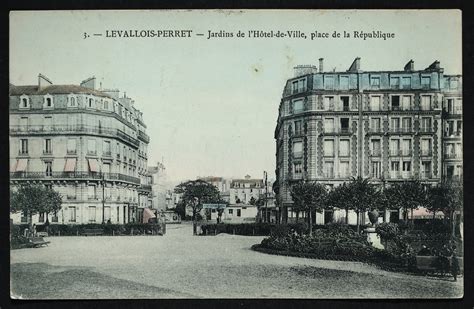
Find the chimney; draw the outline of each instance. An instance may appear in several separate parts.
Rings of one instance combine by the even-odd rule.
[[[321,73],[323,72],[323,68],[324,58],[319,58],[319,72]]]
[[[360,71],[360,57],[357,57],[353,62],[350,67],[347,71],[350,72],[356,72]]]
[[[404,66],[404,71],[414,71],[414,62],[415,61],[411,60]]]
[[[81,82],[80,86],[86,88],[92,89],[94,90],[96,89],[96,85],[95,84],[96,80],[95,76],[93,76]]]
[[[41,89],[42,89],[48,86],[52,85],[52,82],[45,76],[40,73],[38,76],[38,88]]]
[[[426,70],[439,70],[440,68],[440,62],[437,60],[433,62]]]

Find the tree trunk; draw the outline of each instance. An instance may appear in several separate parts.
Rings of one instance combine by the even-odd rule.
[[[194,208],[193,211],[193,219],[192,217],[193,223],[193,235],[196,235],[197,233],[197,229],[196,216],[196,212]]]
[[[414,227],[414,219],[413,212],[413,208],[411,208],[411,229],[415,228]]]
[[[387,223],[386,222],[387,208],[385,207],[384,206],[383,213],[383,223]]]
[[[312,213],[310,208],[309,213],[309,236],[312,236]]]
[[[348,225],[349,223],[349,218],[348,217],[349,213],[349,209],[347,207],[345,210],[346,214],[345,219],[345,224]]]
[[[452,235],[454,238],[455,234],[456,221],[455,218],[455,213],[453,210],[451,214],[452,230]]]
[[[360,231],[360,212],[361,211],[357,210],[357,231],[358,235]]]
[[[296,223],[298,223],[299,219],[299,211],[296,211]]]

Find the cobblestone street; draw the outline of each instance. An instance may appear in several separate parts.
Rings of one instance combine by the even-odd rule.
[[[192,236],[192,225],[168,225],[166,236],[76,237],[49,237],[50,245],[44,248],[11,250],[11,295],[16,298],[70,298],[262,298],[413,298],[462,297],[463,278],[454,283],[451,278],[431,278],[384,271],[372,266],[355,262],[328,261],[269,255],[250,250],[251,245],[259,243],[264,237],[235,236],[224,234],[205,237]]]

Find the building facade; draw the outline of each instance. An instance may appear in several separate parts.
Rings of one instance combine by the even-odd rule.
[[[387,186],[394,182],[416,179],[428,184],[434,184],[445,178],[462,178],[462,77],[458,75],[446,75],[437,60],[424,70],[415,70],[413,61],[408,62],[401,71],[361,71],[360,58],[356,58],[348,70],[344,72],[324,72],[323,59],[319,60],[319,69],[315,66],[295,66],[295,77],[288,80],[283,91],[275,133],[276,145],[276,187],[282,207],[283,220],[287,220],[292,201],[289,186],[297,180],[320,181],[330,187],[336,186],[355,177],[369,178],[372,182]],[[319,216],[318,223],[334,220],[343,220],[344,211]]]
[[[57,214],[49,214],[48,222],[52,223],[71,224],[111,222],[116,223],[139,222],[144,207],[150,207],[151,191],[150,179],[147,173],[147,148],[149,140],[141,112],[134,107],[134,101],[124,95],[120,98],[118,90],[104,90],[96,88],[96,79],[92,77],[84,81],[79,85],[56,85],[40,73],[37,85],[20,86],[10,85],[9,111],[10,115],[10,183],[12,188],[25,183],[42,184],[49,186],[60,193],[63,198],[62,208]],[[41,224],[46,221],[45,213],[33,216],[33,222]],[[13,214],[12,218],[15,223],[26,222],[26,218],[21,214]]]

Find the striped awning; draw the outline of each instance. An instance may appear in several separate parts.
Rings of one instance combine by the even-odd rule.
[[[89,166],[89,170],[92,172],[98,172],[98,164],[97,159],[88,159]]]
[[[422,208],[423,207],[413,210],[413,218],[416,219],[432,219],[433,217],[433,212],[428,211],[426,208]],[[444,218],[444,216],[443,212],[439,211],[437,212],[436,213],[435,218]],[[408,214],[408,218],[411,219],[411,212],[409,209]]]
[[[17,161],[18,160],[16,160],[12,162],[10,166],[10,172],[14,172],[16,171]]]
[[[28,163],[28,159],[19,159],[17,164],[16,167],[15,171],[17,172],[21,172],[26,171],[27,163]]]
[[[156,216],[152,210],[148,208],[145,208],[143,212],[143,219],[142,223],[148,223],[149,219],[154,218],[156,218]]]
[[[66,161],[64,169],[64,172],[74,172],[75,170],[76,162],[76,158],[67,158]]]

